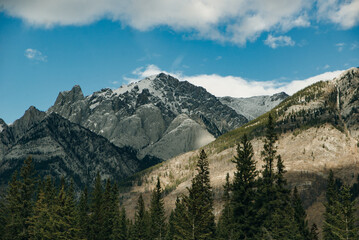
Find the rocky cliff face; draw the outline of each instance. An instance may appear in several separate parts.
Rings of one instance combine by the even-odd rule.
[[[91,184],[94,179],[98,171],[105,180],[109,178],[119,180],[129,176],[136,172],[160,161],[159,159],[146,156],[140,161],[136,156],[138,152],[129,147],[117,147],[104,138],[77,124],[71,122],[55,113],[51,113],[40,121],[31,127],[19,138],[7,145],[7,148],[0,159],[0,180],[4,185],[9,180],[12,173],[19,168],[28,155],[32,156],[36,170],[41,176],[50,175],[58,179],[62,176],[74,179],[77,186],[87,184]],[[24,117],[18,121],[26,124],[27,115],[25,112]]]
[[[286,93],[282,92],[269,96],[256,96],[245,98],[223,97],[219,98],[222,103],[234,109],[237,113],[242,115],[246,117],[250,121],[269,111],[275,107],[289,96]]]
[[[57,113],[75,123],[79,124],[108,139],[117,146],[131,146],[138,150],[141,157],[147,154],[151,154],[162,159],[167,159],[184,152],[192,150],[207,144],[222,134],[242,125],[248,121],[245,117],[222,103],[214,96],[209,93],[203,88],[195,86],[185,81],[180,81],[166,74],[159,74],[114,90],[108,89],[103,89],[88,96],[84,97],[79,86],[75,86],[71,91],[61,92],[54,105],[47,111]]]

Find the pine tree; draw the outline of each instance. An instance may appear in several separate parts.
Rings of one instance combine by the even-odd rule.
[[[143,201],[142,193],[139,197],[136,208],[135,219],[134,225],[134,229],[132,237],[133,240],[145,240],[149,239],[148,236],[148,227],[147,214],[145,208],[144,199]]]
[[[77,215],[76,220],[77,218],[77,224],[79,231],[79,238],[82,239],[86,239],[90,231],[89,225],[90,223],[89,214],[88,195],[87,187],[86,186],[81,194],[77,208]]]
[[[174,239],[175,231],[175,217],[174,210],[172,210],[170,215],[169,217],[167,231],[165,239],[168,240],[172,240]]]
[[[191,227],[188,229],[183,229],[187,232],[184,233],[186,239],[200,240],[201,239],[213,239],[215,236],[215,224],[213,210],[213,201],[212,190],[210,185],[209,172],[209,165],[206,154],[203,149],[200,154],[199,159],[197,165],[197,175],[193,179],[191,188],[188,189],[189,195],[183,197],[183,201],[185,205],[186,209],[184,216],[185,216]]]
[[[160,239],[158,240],[164,239],[166,230],[165,219],[165,214],[162,189],[160,184],[160,180],[158,176],[156,187],[153,192],[152,195],[151,203],[150,208],[150,235],[151,239]]]
[[[293,191],[292,200],[292,206],[294,210],[294,218],[299,230],[300,236],[301,236],[303,240],[309,240],[311,239],[310,234],[308,227],[308,222],[306,219],[307,216],[302,204],[302,202],[299,196],[297,188],[295,187]]]
[[[9,189],[6,198],[6,207],[9,211],[9,215],[7,221],[5,235],[5,239],[28,239],[29,237],[28,228],[29,224],[27,222],[29,217],[31,217],[34,205],[35,189],[36,185],[35,173],[32,158],[28,157],[25,161],[20,171],[20,177],[18,180],[18,174],[15,172],[9,185]]]
[[[326,229],[330,228],[330,233],[337,239],[342,239],[353,240],[358,238],[356,224],[355,214],[356,210],[355,203],[352,199],[349,186],[343,185],[339,192],[338,198],[332,204],[330,213],[326,212],[325,216],[325,220],[324,222]]]
[[[336,208],[335,203],[338,202],[339,195],[338,193],[339,191],[336,185],[334,177],[334,174],[332,170],[330,170],[327,182],[326,199],[327,200],[325,204],[324,203],[326,210],[324,214],[325,220],[323,226],[323,238],[326,240],[335,240],[339,239],[333,232],[331,227],[329,227],[335,224],[333,219],[336,214]]]
[[[226,178],[226,182],[224,186],[223,185],[224,191],[223,197],[224,203],[224,208],[219,219],[217,229],[217,235],[219,239],[233,239],[233,211],[232,209],[230,193],[231,189],[231,185],[229,181],[229,173],[227,173]]]
[[[90,217],[90,232],[89,239],[92,240],[104,239],[103,236],[103,226],[104,222],[103,207],[103,190],[102,186],[101,177],[99,173],[98,172],[96,177],[94,189],[92,193],[90,212],[91,212]]]
[[[171,224],[170,228],[173,227],[173,239],[177,240],[188,239],[192,239],[192,234],[190,230],[192,227],[191,222],[188,221],[189,217],[189,212],[187,211],[185,203],[184,204],[183,197],[181,199],[177,197],[175,205],[175,208],[173,212],[173,218],[170,224]]]
[[[104,223],[103,226],[103,238],[105,239],[109,239],[112,234],[112,231],[115,223],[115,219],[119,214],[119,213],[118,190],[116,184],[112,185],[109,179],[108,181],[107,179],[106,184],[105,191],[103,197],[103,208],[102,206],[103,212]]]
[[[29,239],[56,239],[56,229],[53,223],[53,213],[45,194],[41,189],[38,196],[38,199],[35,206],[33,215],[28,219],[29,229]]]
[[[233,215],[234,221],[233,223],[234,239],[245,239],[252,238],[257,231],[256,220],[256,210],[254,205],[256,197],[256,178],[258,174],[256,167],[256,163],[253,158],[253,148],[246,134],[242,138],[240,143],[237,147],[237,155],[233,161],[236,165],[236,171],[234,174],[234,179],[232,187],[232,198],[231,202],[233,210]]]
[[[256,237],[258,238],[279,239],[300,239],[299,230],[294,220],[294,211],[291,205],[290,198],[290,192],[286,187],[286,181],[284,177],[285,171],[284,165],[280,155],[277,155],[277,152],[275,144],[277,137],[275,130],[275,122],[271,115],[269,115],[266,133],[266,137],[264,141],[264,149],[262,152],[262,156],[264,163],[262,175],[258,180],[258,193],[256,201],[257,215],[257,220],[260,225],[258,233]],[[277,160],[276,171],[274,169],[275,160]]]

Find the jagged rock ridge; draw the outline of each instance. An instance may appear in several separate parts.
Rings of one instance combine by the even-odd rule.
[[[1,141],[3,147],[0,157],[0,183],[6,184],[13,172],[18,170],[26,157],[32,156],[35,164],[35,169],[41,176],[50,175],[54,177],[58,180],[61,176],[73,178],[77,186],[81,186],[87,184],[92,184],[98,171],[104,179],[114,179],[119,180],[129,176],[140,170],[160,162],[157,158],[146,156],[141,160],[137,158],[137,151],[130,147],[124,147],[120,148],[112,144],[105,138],[96,134],[89,130],[62,117],[55,113],[45,116],[45,113],[38,110],[32,107],[26,112],[24,116],[0,134],[0,140],[6,139],[9,142]],[[12,135],[20,126],[24,126],[24,123],[28,123],[27,118],[29,113],[44,117],[33,123],[21,137],[17,138]]]
[[[270,96],[266,95],[262,96],[256,96],[245,98],[223,97],[219,98],[222,103],[227,105],[233,109],[239,114],[245,116],[248,120],[252,120],[269,111],[275,107],[289,96],[285,92],[281,92]]]
[[[184,152],[192,150],[209,143],[222,134],[244,124],[248,121],[243,115],[239,114],[229,107],[223,104],[214,96],[201,87],[197,87],[185,81],[180,81],[168,75],[162,73],[128,85],[115,90],[103,89],[88,96],[84,97],[80,87],[76,86],[70,91],[60,93],[54,105],[47,111],[57,113],[73,122],[81,125],[100,135],[104,136],[117,146],[131,146],[140,151],[139,156],[150,154],[163,159],[167,159]]]

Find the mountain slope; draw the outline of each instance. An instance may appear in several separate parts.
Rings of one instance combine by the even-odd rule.
[[[331,81],[317,83],[302,90],[285,100],[271,111],[271,115],[275,116],[279,138],[277,142],[278,148],[278,153],[282,155],[287,172],[286,177],[291,187],[296,186],[300,190],[304,204],[308,211],[310,222],[320,223],[324,207],[321,203],[325,198],[326,176],[330,168],[334,170],[337,176],[342,178],[349,183],[354,183],[359,172],[358,135],[357,128],[359,124],[357,111],[359,104],[356,98],[359,80],[359,69],[353,68],[345,72],[339,77]],[[139,193],[144,193],[144,199],[148,199],[155,184],[156,176],[160,176],[166,193],[165,202],[168,210],[174,207],[175,200],[178,194],[186,193],[186,189],[191,183],[199,150],[195,150],[176,157],[152,168],[137,174],[126,182],[127,186],[131,183],[132,187],[122,189],[125,206],[133,213],[135,200]],[[235,147],[243,133],[251,135],[254,152],[254,157],[257,162],[257,169],[261,169],[263,162],[261,158],[261,152],[263,148],[263,134],[269,112],[267,113],[239,128],[222,135],[213,142],[203,147],[209,156],[211,182],[214,191],[215,205],[215,213],[217,217],[222,207],[222,187],[225,182],[226,172],[230,173],[232,178],[235,167],[231,161],[236,152]]]
[[[103,89],[88,96],[84,97],[80,87],[76,86],[70,91],[60,93],[54,105],[47,111],[57,113],[73,122],[81,125],[100,135],[104,136],[117,146],[130,146],[140,151],[139,157],[149,153],[161,158],[166,159],[187,151],[193,150],[206,144],[222,134],[246,123],[247,119],[219,101],[216,97],[207,92],[204,88],[195,86],[185,81],[180,81],[168,75],[162,73],[128,85],[115,90]],[[181,146],[180,150],[172,148],[165,148],[164,144]],[[185,142],[190,138],[192,144]],[[174,134],[173,126],[177,127]],[[177,134],[183,136],[178,139]],[[187,124],[191,118],[191,124]]]
[[[31,155],[34,161],[36,171],[42,176],[49,175],[54,176],[58,181],[61,176],[73,178],[77,186],[81,186],[85,184],[91,184],[94,179],[98,171],[104,179],[110,178],[118,180],[129,176],[136,172],[160,161],[159,159],[146,156],[141,160],[136,157],[137,153],[134,149],[127,147],[120,148],[110,143],[107,139],[63,118],[57,114],[51,113],[38,123],[32,127],[19,139],[10,145],[0,160],[0,181],[5,185],[9,179],[12,173],[20,167],[26,157]]]
[[[252,120],[269,111],[275,107],[288,97],[289,95],[283,92],[270,96],[264,95],[266,96],[255,96],[247,98],[222,97],[218,99],[224,104],[230,107],[235,110],[239,114],[245,116],[248,120]]]

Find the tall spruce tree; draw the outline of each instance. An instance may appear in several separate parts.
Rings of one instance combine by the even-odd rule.
[[[192,227],[191,222],[188,221],[189,217],[189,213],[186,208],[186,206],[183,200],[183,196],[182,199],[181,199],[177,197],[175,205],[175,208],[173,212],[173,218],[170,222],[169,225],[170,223],[169,229],[173,228],[173,237],[172,239],[178,240],[187,239],[191,239],[192,235],[191,231],[189,229],[193,228]]]
[[[92,240],[100,240],[104,239],[103,232],[104,217],[103,206],[103,190],[101,177],[99,173],[98,172],[96,177],[94,189],[92,193],[90,212],[91,212],[90,217],[90,230],[89,239]]]
[[[272,116],[269,115],[267,124],[266,137],[264,140],[264,149],[262,152],[262,156],[264,163],[262,174],[258,181],[258,193],[256,201],[257,215],[257,220],[260,225],[259,230],[256,237],[266,239],[300,239],[299,231],[297,226],[294,222],[294,211],[291,205],[290,198],[290,192],[286,186],[286,181],[284,177],[285,170],[283,162],[279,154],[277,155],[276,144],[277,136],[275,132],[275,122]],[[274,168],[275,160],[276,162],[276,172]]]
[[[217,235],[218,239],[233,239],[233,211],[231,203],[231,198],[230,194],[232,186],[229,180],[229,173],[227,173],[226,178],[226,182],[223,187],[224,189],[223,199],[224,201],[224,208],[219,219],[217,227]]]
[[[350,191],[350,187],[346,185],[343,185],[340,190],[337,199],[333,201],[331,206],[331,211],[325,213],[325,218],[324,225],[326,229],[330,229],[330,233],[337,239],[342,239],[351,240],[358,239],[358,230],[356,226],[356,221],[355,214],[356,210],[355,203],[352,199]],[[324,239],[328,239],[326,234]]]
[[[191,188],[188,189],[189,195],[183,197],[183,201],[185,205],[186,209],[184,216],[186,217],[186,219],[190,224],[190,229],[183,229],[187,232],[184,233],[186,239],[200,240],[205,239],[215,239],[215,224],[213,210],[213,195],[212,190],[210,185],[209,172],[209,165],[206,154],[203,149],[200,154],[199,159],[197,165],[197,175],[193,179]]]
[[[163,194],[161,186],[159,177],[158,176],[156,186],[152,194],[150,209],[150,238],[152,239],[156,239],[161,240],[165,238],[166,229],[165,218],[165,214],[163,198]]]
[[[338,202],[339,196],[339,190],[335,182],[334,174],[332,170],[331,169],[328,176],[327,185],[326,196],[325,211],[324,215],[325,219],[323,226],[323,238],[326,240],[337,240],[339,239],[333,232],[332,226],[335,224],[334,219],[336,217],[331,217],[336,215],[336,208],[335,203]]]
[[[82,239],[87,239],[87,237],[90,231],[90,224],[88,198],[88,194],[87,187],[85,187],[80,196],[79,202],[77,206],[77,214],[76,216],[77,224],[79,231],[79,238]]]
[[[142,193],[139,197],[136,208],[135,219],[134,225],[133,227],[132,238],[130,239],[137,240],[145,240],[149,239],[148,232],[148,223],[147,214],[145,208],[144,199],[143,201]]]
[[[256,191],[256,178],[258,174],[256,167],[256,163],[253,158],[253,148],[246,134],[241,139],[240,143],[237,147],[237,155],[233,161],[236,165],[236,171],[234,174],[234,178],[232,186],[232,196],[231,203],[233,210],[233,223],[232,225],[234,233],[234,239],[251,239],[257,231],[258,225],[256,225],[256,211],[255,207]]]

